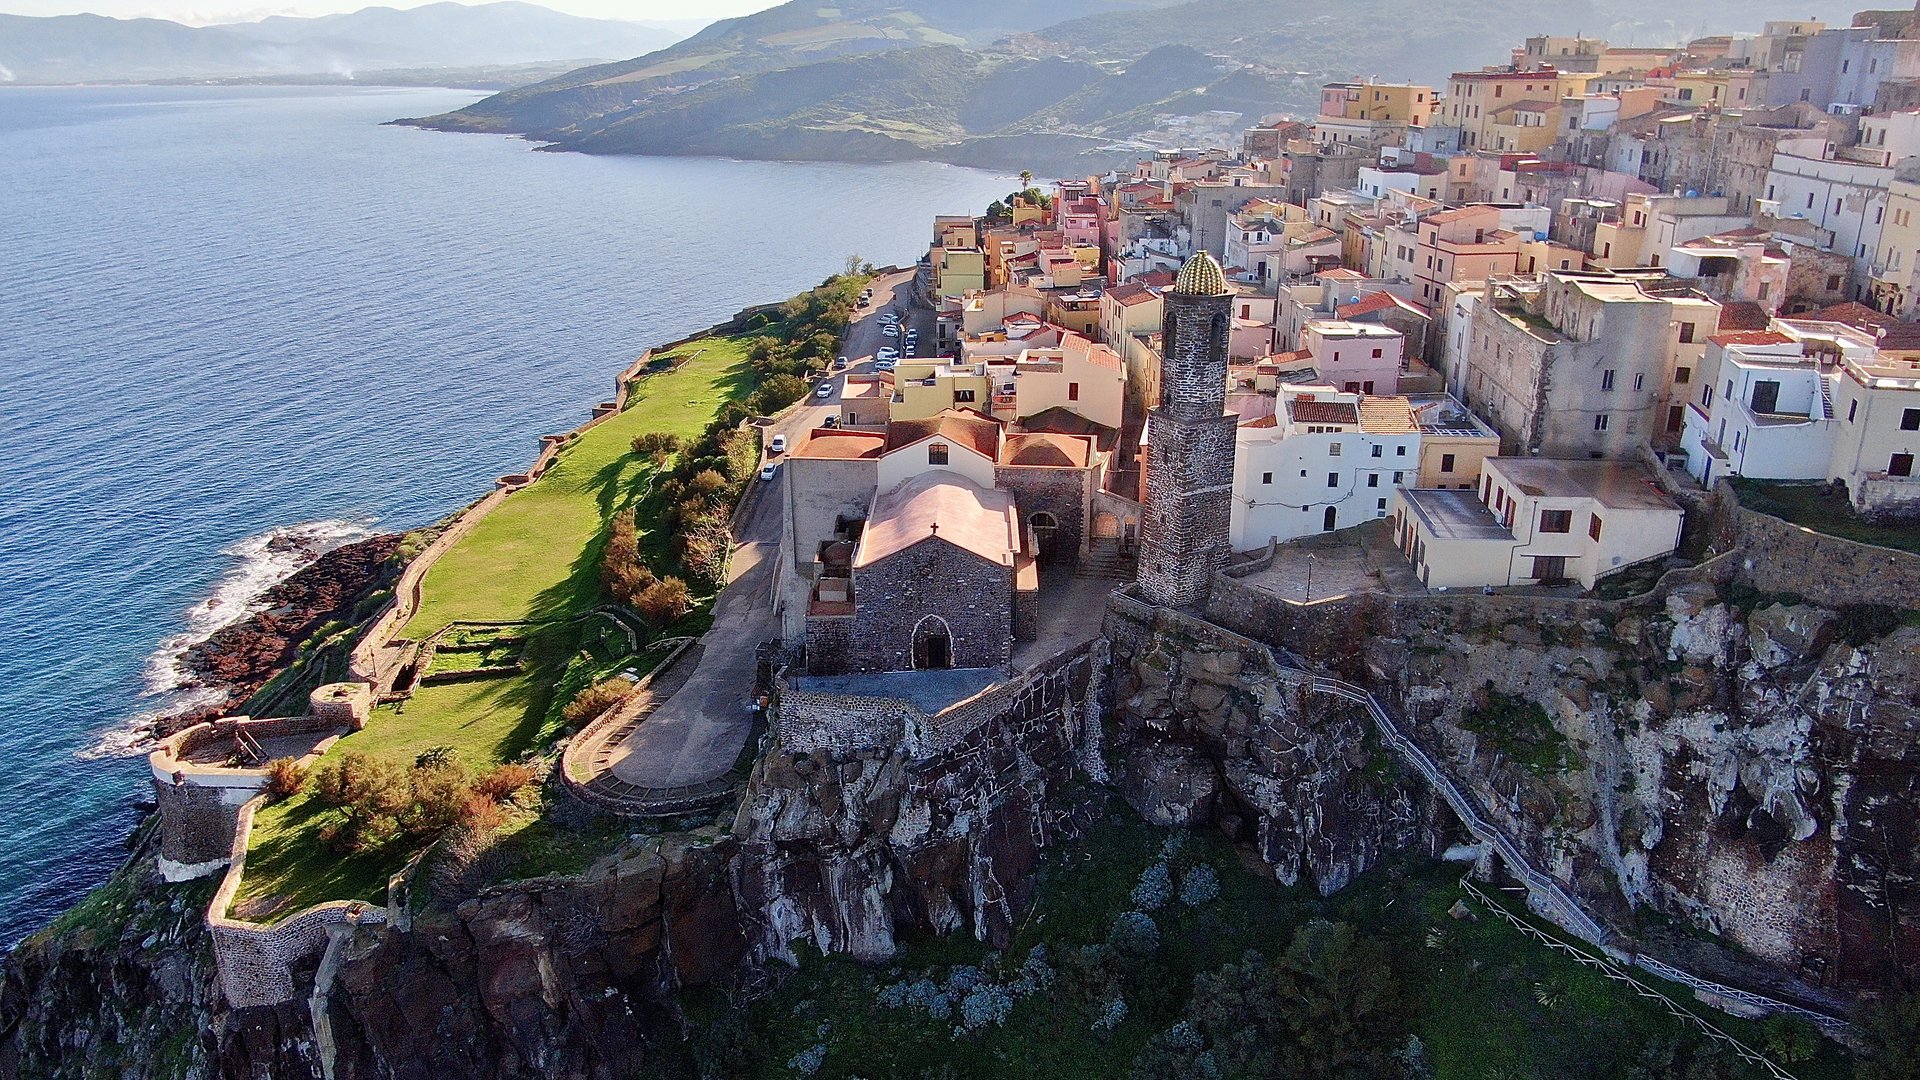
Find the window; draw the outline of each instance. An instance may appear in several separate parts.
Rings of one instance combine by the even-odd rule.
[[[1067,396],[1069,401],[1079,401],[1079,384],[1071,381],[1068,385],[1068,394]]]
[[[1327,477],[1327,482],[1326,486],[1330,488],[1335,488],[1339,486],[1337,473],[1329,473]]]
[[[1688,322],[1680,324],[1678,340],[1681,343],[1691,343],[1695,340],[1696,328],[1696,324]]]
[[[1383,350],[1379,348],[1372,349],[1372,358],[1383,358]]]
[[[1396,445],[1396,457],[1405,457],[1407,454],[1407,448],[1405,444]]]
[[[1378,488],[1380,477],[1378,473],[1369,473],[1367,476],[1367,487],[1372,488]]]
[[[1733,382],[1729,379],[1725,383],[1723,394],[1724,397],[1731,399],[1734,397]]]
[[[1539,531],[1543,533],[1569,533],[1571,524],[1571,510],[1542,510],[1540,514]]]
[[[1914,455],[1910,453],[1898,453],[1891,456],[1887,472],[1890,477],[1908,477],[1912,475],[1914,460]]]
[[[1329,444],[1329,456],[1342,456],[1342,444],[1336,441]]]
[[[1262,483],[1268,485],[1273,483],[1273,472],[1264,472],[1262,475]]]
[[[1920,430],[1920,409],[1908,408],[1903,411],[1899,430],[1908,431]]]
[[[1397,485],[1403,483],[1403,474],[1400,470],[1393,473],[1393,483]]]
[[[1593,430],[1597,432],[1604,432],[1608,430],[1609,424],[1609,418],[1608,414],[1600,414],[1595,416]]]
[[[1635,373],[1633,381],[1633,389],[1636,391],[1642,390],[1644,386],[1644,373]]]
[[[1380,445],[1376,444],[1370,447],[1370,456],[1374,458],[1379,458],[1383,456],[1384,447]]]
[[[1597,541],[1601,538],[1603,526],[1602,519],[1596,514],[1590,516],[1588,534],[1591,540]]]
[[[933,465],[949,465],[949,455],[950,449],[948,445],[943,443],[933,443],[928,445],[928,464]]]
[[[1682,366],[1675,369],[1674,383],[1679,384],[1686,384],[1690,382],[1691,374],[1691,368]]]
[[[1601,388],[1604,392],[1614,390],[1615,373],[1614,369],[1606,369],[1602,373]]]
[[[1538,580],[1545,581],[1563,579],[1566,575],[1565,556],[1535,556],[1532,560],[1532,577]]]
[[[972,389],[955,389],[953,399],[956,404],[974,403],[976,399],[975,395],[976,391]]]
[[[1854,423],[1857,413],[1858,401],[1854,400],[1849,403],[1847,418],[1848,423]]]
[[[1453,454],[1443,454],[1441,458],[1440,469],[1441,473],[1452,473],[1455,468],[1456,456]]]
[[[1713,387],[1708,386],[1703,388],[1702,395],[1702,403],[1703,407],[1711,407],[1714,395]]]
[[[1386,511],[1387,501],[1385,498],[1376,499],[1376,510],[1382,512]]]

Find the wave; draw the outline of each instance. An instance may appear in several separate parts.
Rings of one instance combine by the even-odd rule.
[[[145,687],[139,697],[149,705],[100,737],[95,745],[77,755],[83,759],[130,756],[148,750],[155,726],[163,721],[222,704],[228,696],[224,690],[203,686],[185,661],[190,650],[224,628],[265,609],[263,599],[269,591],[329,551],[370,536],[377,518],[329,519],[281,527],[241,540],[220,551],[233,563],[215,583],[204,600],[183,612],[184,629],[162,640],[146,661],[143,674]]]

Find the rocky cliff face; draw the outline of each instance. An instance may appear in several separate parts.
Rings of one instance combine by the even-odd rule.
[[[1112,643],[1115,685],[1111,750],[1116,780],[1136,810],[1158,825],[1181,826],[1216,824],[1235,837],[1250,840],[1279,880],[1291,884],[1305,877],[1325,895],[1341,889],[1388,850],[1404,848],[1431,834],[1428,799],[1400,777],[1398,766],[1384,751],[1368,717],[1358,706],[1322,695],[1309,695],[1276,679],[1272,652],[1255,643],[1169,611],[1130,611],[1117,607],[1109,613],[1105,631]]]
[[[1920,630],[1896,628],[1882,616],[1776,603],[1730,603],[1734,591],[1696,583],[1654,602],[1586,610],[1542,607],[1523,619],[1484,605],[1435,605],[1404,612],[1363,647],[1365,666],[1388,697],[1400,700],[1425,744],[1535,858],[1621,924],[1633,926],[1633,910],[1655,910],[1684,919],[1776,967],[1832,988],[1878,989],[1910,978],[1920,954],[1915,917],[1920,760]],[[1540,730],[1498,715],[1502,699],[1539,705]],[[1542,749],[1563,755],[1566,768],[1542,767]]]

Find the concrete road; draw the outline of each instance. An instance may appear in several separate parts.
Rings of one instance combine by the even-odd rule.
[[[754,481],[745,497],[750,502],[738,533],[727,584],[716,601],[714,623],[703,639],[698,665],[686,682],[613,751],[608,767],[616,778],[641,787],[664,788],[694,785],[718,778],[731,768],[744,748],[752,729],[751,697],[757,646],[781,634],[772,601],[773,579],[782,539],[786,473],[782,468],[771,482]],[[912,274],[891,275],[874,283],[874,300],[848,330],[849,369],[831,374],[831,394],[825,398],[812,397],[763,432],[763,448],[777,435],[785,435],[790,449],[830,415],[837,415],[846,372],[866,369],[884,339],[877,315],[891,306],[904,311],[910,294]],[[930,325],[921,336],[931,342],[931,313],[926,313]]]

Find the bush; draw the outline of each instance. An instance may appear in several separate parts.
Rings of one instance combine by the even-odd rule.
[[[648,622],[656,628],[662,628],[685,616],[691,610],[692,604],[690,589],[680,578],[670,576],[653,583],[634,600],[633,607]]]
[[[631,447],[634,453],[645,456],[676,453],[682,446],[682,438],[677,434],[662,432],[647,432],[635,437],[632,441]]]
[[[1127,1016],[1129,1010],[1125,998],[1116,996],[1107,1003],[1091,1026],[1094,1031],[1105,1033],[1113,1031]]]
[[[1179,893],[1180,902],[1190,907],[1200,907],[1218,898],[1220,893],[1219,877],[1210,865],[1200,864],[1187,871],[1182,878]]]
[[[469,793],[459,806],[458,823],[474,835],[482,835],[493,832],[506,822],[506,813],[496,800],[475,790]]]
[[[306,778],[305,770],[291,757],[279,757],[269,762],[266,768],[267,776],[266,793],[274,800],[287,798],[299,792],[304,785]]]
[[[1131,901],[1142,911],[1149,912],[1161,910],[1172,899],[1173,887],[1170,870],[1166,862],[1155,862],[1147,867],[1130,894]]]
[[[1160,936],[1157,925],[1148,914],[1138,911],[1129,911],[1119,916],[1109,933],[1108,942],[1116,951],[1133,956],[1143,956],[1153,953],[1160,945]]]
[[[333,847],[354,853],[375,849],[403,835],[436,832],[456,823],[470,794],[465,771],[448,758],[435,760],[432,750],[421,756],[422,763],[410,769],[347,750],[314,771],[314,793],[321,802],[341,812],[343,821],[324,830],[323,839]]]
[[[474,793],[494,802],[503,801],[534,780],[534,770],[529,766],[518,763],[506,763],[496,767],[476,781],[473,787]]]
[[[614,678],[600,681],[580,692],[565,708],[562,715],[566,723],[577,728],[597,717],[623,699],[631,689],[632,684],[623,679]]]
[[[962,1001],[960,1010],[962,1029],[971,1032],[989,1026],[1003,1025],[1010,1014],[1013,1002],[1004,989],[990,983],[973,988]]]

